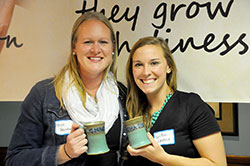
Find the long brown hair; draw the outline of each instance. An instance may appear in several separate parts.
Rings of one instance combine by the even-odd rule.
[[[110,70],[116,78],[117,70],[117,51],[115,35],[113,28],[111,24],[107,18],[101,13],[95,12],[88,12],[78,17],[78,18],[75,22],[72,29],[71,40],[71,49],[69,58],[67,63],[56,76],[53,81],[54,81],[55,91],[57,97],[60,102],[60,106],[64,109],[64,105],[62,99],[62,88],[64,83],[64,79],[66,71],[70,72],[69,73],[69,76],[73,78],[71,83],[69,84],[75,84],[75,85],[80,93],[81,101],[82,99],[83,106],[85,106],[86,96],[86,90],[84,85],[81,79],[80,74],[78,62],[76,56],[73,52],[73,50],[77,41],[78,34],[78,30],[81,24],[86,21],[89,20],[94,19],[100,21],[106,25],[109,29],[110,31],[111,39],[113,46],[114,51],[113,49],[114,54],[112,56],[112,60],[110,64],[106,70],[105,69],[104,80],[107,78],[107,75]]]
[[[176,91],[177,87],[177,82],[176,75],[177,71],[175,63],[171,52],[165,40],[161,38],[151,37],[145,37],[138,40],[131,49],[126,68],[126,74],[128,90],[128,94],[127,98],[126,105],[130,118],[137,116],[143,115],[144,117],[145,126],[148,128],[152,127],[150,121],[151,123],[152,118],[148,111],[150,107],[146,96],[142,90],[136,85],[133,75],[133,68],[132,64],[133,56],[135,52],[137,49],[146,45],[156,45],[161,47],[162,49],[168,65],[171,69],[171,73],[167,74],[166,77],[166,81],[168,85],[172,90],[174,92]]]

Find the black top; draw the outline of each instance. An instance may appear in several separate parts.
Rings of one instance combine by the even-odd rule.
[[[197,94],[192,93],[188,93],[176,91],[166,105],[152,128],[150,129],[150,133],[154,136],[155,133],[160,133],[169,134],[173,133],[174,136],[169,136],[171,139],[171,141],[166,141],[165,145],[161,145],[167,153],[186,157],[195,158],[200,157],[200,156],[194,145],[192,141],[195,139],[203,137],[219,131],[220,129],[214,116],[214,112],[210,106],[204,102],[202,100]],[[135,165],[137,166],[144,165],[142,166],[159,165],[141,157],[131,157],[130,155],[128,165],[130,166]]]

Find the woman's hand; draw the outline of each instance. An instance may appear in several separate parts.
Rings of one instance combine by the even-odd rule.
[[[87,151],[88,147],[86,146],[88,142],[86,138],[86,136],[83,129],[78,127],[80,127],[80,125],[73,123],[71,130],[71,132],[67,137],[67,139],[66,144],[61,145],[58,152],[58,164],[61,164],[66,162],[81,155],[83,153]]]
[[[129,145],[127,148],[128,152],[133,156],[141,156],[146,158],[154,162],[158,163],[162,165],[175,166],[202,166],[226,166],[226,157],[223,142],[223,140],[220,132],[218,132],[192,141],[200,154],[202,156],[198,158],[191,158],[175,155],[168,154],[154,139],[151,134],[148,133],[148,138],[151,140],[152,144],[142,148],[138,149],[134,149]]]
[[[88,141],[87,142],[86,136],[83,129],[78,127],[80,127],[80,125],[73,123],[72,127],[71,132],[67,137],[67,140],[65,145],[65,149],[67,153],[71,158],[75,158],[79,156],[83,153],[88,149],[86,145]]]
[[[141,156],[150,160],[157,163],[161,163],[161,160],[167,157],[168,154],[164,151],[164,149],[158,144],[150,133],[147,133],[147,135],[149,139],[152,143],[151,145],[148,145],[144,147],[137,149],[133,149],[129,144],[127,148],[127,149],[131,156]]]

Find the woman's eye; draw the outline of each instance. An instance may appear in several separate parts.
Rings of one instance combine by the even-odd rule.
[[[133,65],[135,66],[133,67],[138,67],[143,65],[139,63],[137,63]]]
[[[93,42],[89,41],[84,41],[84,44],[91,44]]]
[[[156,65],[160,63],[157,61],[155,61],[150,63],[153,65]]]
[[[102,44],[108,44],[108,41],[105,41],[103,40],[99,42]]]

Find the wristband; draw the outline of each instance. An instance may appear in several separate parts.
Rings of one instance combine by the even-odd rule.
[[[66,155],[71,159],[73,158],[66,152],[66,150],[65,145],[67,144],[62,145],[65,146],[63,148]]]

